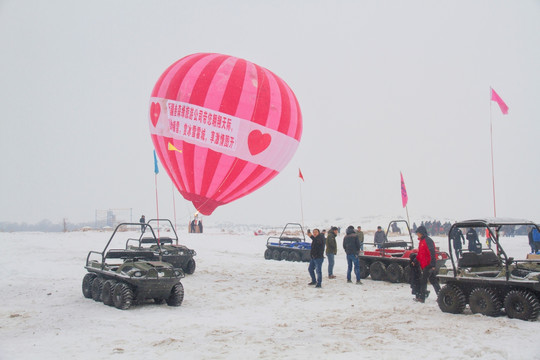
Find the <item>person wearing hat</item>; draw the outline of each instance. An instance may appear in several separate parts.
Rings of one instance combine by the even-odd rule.
[[[353,226],[349,226],[346,230],[346,234],[343,240],[343,247],[347,255],[347,261],[348,265],[347,274],[347,282],[350,283],[352,282],[351,277],[351,272],[354,263],[354,270],[356,277],[356,284],[362,284],[360,277],[359,258],[358,256],[360,251],[361,245],[358,237]]]
[[[312,240],[310,256],[311,255],[310,263],[308,269],[310,275],[312,280],[308,285],[316,285],[315,288],[321,288],[322,282],[322,265],[324,261],[325,238],[322,233],[320,233],[319,229],[314,229],[312,234],[309,228],[307,234]]]
[[[336,238],[338,229],[334,226],[332,226],[327,235],[326,242],[326,255],[328,259],[328,277],[331,279],[337,278],[333,275],[334,261],[334,257],[337,253],[337,245]]]
[[[419,291],[417,291],[415,301],[424,303],[426,298],[429,293],[427,291],[427,282],[430,281],[436,292],[438,294],[440,287],[438,280],[435,273],[436,261],[435,246],[433,240],[429,237],[425,226],[421,225],[416,231],[419,242],[418,252],[415,260],[412,265],[420,267],[421,275],[419,287]]]

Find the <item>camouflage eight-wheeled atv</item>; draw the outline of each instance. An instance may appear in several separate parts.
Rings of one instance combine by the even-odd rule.
[[[536,320],[540,311],[540,255],[529,254],[529,242],[526,236],[504,236],[505,232],[512,233],[517,229],[522,227],[528,231],[534,228],[540,231],[539,226],[532,222],[519,220],[501,219],[481,219],[462,221],[454,224],[451,228],[449,234],[456,233],[458,229],[464,234],[476,234],[467,239],[479,239],[476,235],[485,236],[487,245],[477,246],[472,245],[468,247],[469,251],[458,251],[462,244],[455,242],[458,246],[457,257],[454,253],[454,242],[449,235],[449,245],[452,267],[440,269],[438,276],[441,283],[445,284],[438,294],[438,303],[441,311],[451,313],[462,313],[468,303],[471,313],[478,313],[490,316],[495,316],[501,314],[503,307],[508,317],[526,320]],[[522,260],[516,260],[515,256],[527,257]],[[503,243],[507,251],[503,250]]]
[[[110,249],[111,240],[118,234],[118,230],[130,226],[141,226],[141,224],[131,223],[122,223],[117,226],[102,252],[90,251],[87,256],[85,269],[89,272],[83,277],[82,290],[84,297],[100,301],[107,305],[113,305],[119,309],[128,309],[135,302],[141,302],[147,299],[152,299],[159,304],[166,301],[169,306],[180,306],[184,296],[184,289],[180,279],[184,277],[183,271],[162,260],[147,260],[153,258],[155,253],[151,250],[137,249]],[[147,233],[151,233],[158,244],[154,231],[150,225],[144,224]]]
[[[159,222],[160,227],[166,226],[167,233],[174,235],[164,237],[160,236],[156,239],[155,237],[147,236],[143,234],[137,239],[127,239],[126,246],[126,250],[145,250],[153,252],[153,256],[147,260],[156,260],[160,259],[165,262],[170,263],[173,267],[182,269],[185,274],[194,274],[196,267],[196,263],[194,258],[196,251],[178,243],[178,236],[169,219],[152,219],[147,222],[148,225],[156,226]]]

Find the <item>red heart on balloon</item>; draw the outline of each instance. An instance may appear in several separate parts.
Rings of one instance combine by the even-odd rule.
[[[250,153],[254,155],[258,154],[265,150],[271,143],[271,138],[270,134],[264,134],[258,130],[254,130],[249,134],[248,139],[248,145]]]
[[[158,121],[160,115],[161,109],[160,104],[157,102],[152,102],[150,109],[150,115],[153,126],[155,127]]]

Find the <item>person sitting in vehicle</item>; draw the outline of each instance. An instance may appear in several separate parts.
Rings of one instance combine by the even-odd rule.
[[[467,232],[466,234],[466,238],[468,241],[468,251],[480,254],[482,253],[482,246],[479,240],[478,235],[475,229],[471,227]]]

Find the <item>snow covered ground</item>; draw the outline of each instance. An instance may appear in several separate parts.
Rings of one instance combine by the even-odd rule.
[[[207,230],[206,234],[188,234],[180,232],[181,243],[197,251],[197,270],[182,280],[185,290],[185,298],[181,307],[151,304],[135,305],[125,312],[84,298],[80,289],[88,250],[102,250],[111,233],[103,232],[37,233],[0,233],[0,245],[3,253],[0,264],[0,359],[146,359],[150,358],[173,359],[363,359],[540,359],[539,322],[528,322],[510,319],[504,316],[494,318],[471,314],[468,308],[463,315],[444,314],[440,311],[433,295],[423,305],[413,302],[408,285],[364,280],[364,285],[346,284],[346,262],[343,250],[337,253],[335,270],[338,279],[328,280],[325,275],[322,290],[308,286],[307,264],[263,259],[266,237]],[[445,238],[434,238],[442,249],[446,248]],[[522,244],[528,240],[516,238]]]

